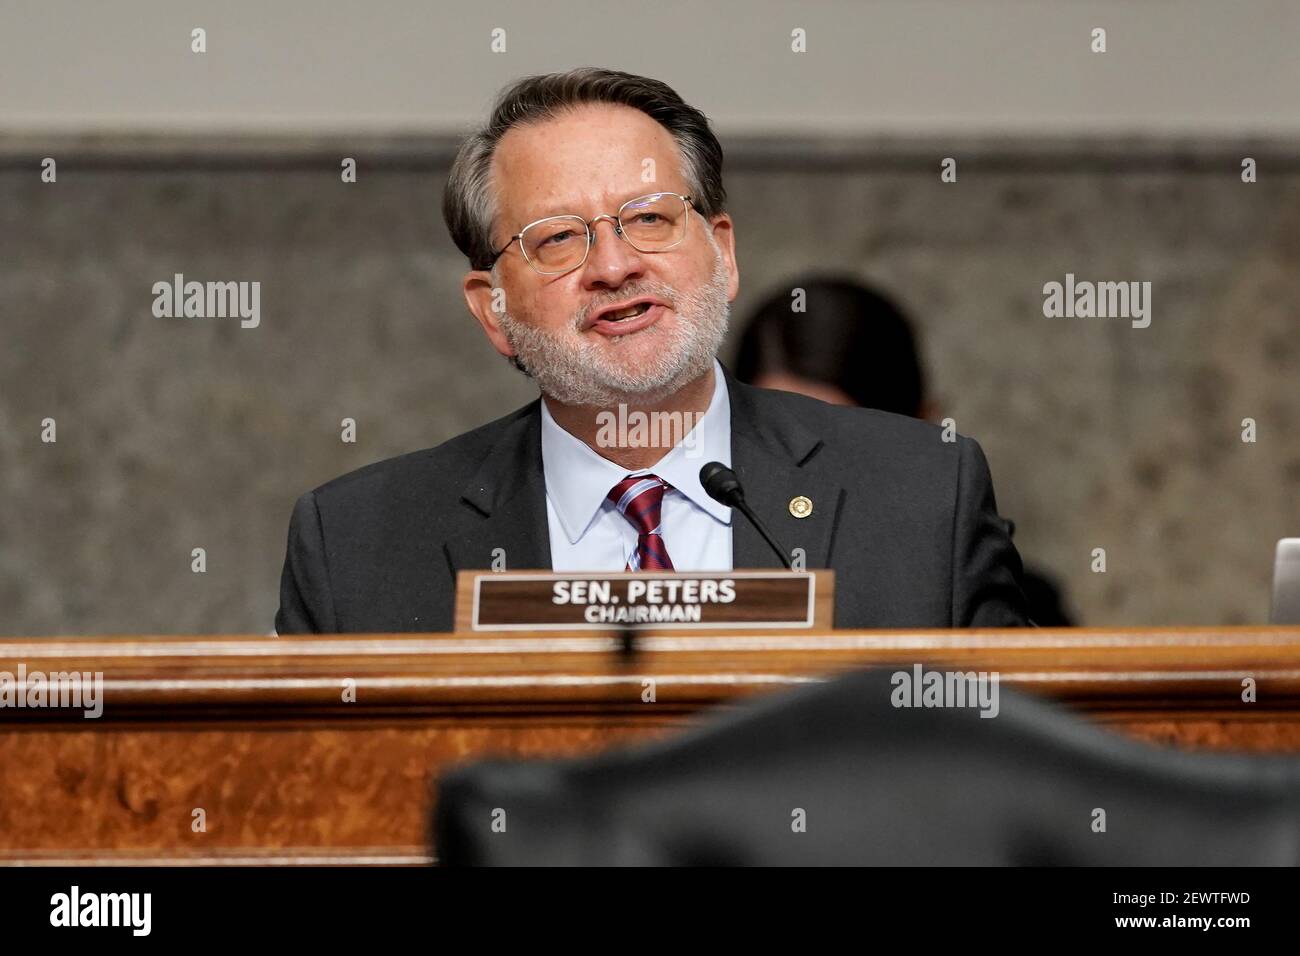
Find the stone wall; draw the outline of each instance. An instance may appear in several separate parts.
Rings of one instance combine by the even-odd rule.
[[[340,183],[337,152],[304,143],[287,150],[256,145],[231,153],[99,143],[64,152],[57,184],[40,183],[41,145],[0,147],[0,619],[0,633],[13,634],[268,632],[272,625],[290,507],[300,492],[367,462],[435,444],[531,399],[530,385],[492,352],[459,296],[463,266],[438,215],[447,146],[383,146],[362,154],[359,182]],[[808,268],[854,273],[893,292],[918,318],[932,383],[944,412],[988,451],[1002,511],[1018,523],[1017,541],[1028,560],[1060,577],[1082,622],[1095,625],[1221,624],[1265,621],[1274,541],[1300,530],[1300,171],[1293,143],[1260,150],[1260,182],[1243,185],[1237,172],[1243,148],[1191,143],[1093,146],[1012,141],[962,149],[892,144],[728,144],[728,178],[743,278],[736,318]],[[1042,284],[1069,274],[1096,280],[1151,280],[1152,325],[1138,330],[1122,319],[1045,319]],[[261,325],[242,330],[237,319],[158,319],[151,314],[154,282],[185,278],[261,281]],[[958,183],[939,183],[938,156],[959,156]],[[342,418],[357,420],[356,444],[340,441]],[[191,550],[206,549],[207,573],[191,572]],[[1093,548],[1106,548],[1107,573],[1091,572]],[[41,442],[42,419],[56,419],[57,443]],[[1258,441],[1241,442],[1242,418],[1257,421]]]

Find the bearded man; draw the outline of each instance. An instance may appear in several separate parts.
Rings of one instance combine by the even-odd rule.
[[[363,467],[301,496],[292,515],[276,623],[277,633],[444,631],[452,627],[456,571],[497,567],[566,571],[717,570],[783,567],[783,560],[751,525],[705,491],[700,466],[715,461],[734,470],[748,502],[802,567],[835,569],[834,625],[852,628],[994,627],[1026,624],[1019,558],[996,507],[988,465],[977,442],[914,419],[740,384],[716,359],[740,283],[734,229],[722,181],[723,151],[705,116],[659,80],[606,69],[586,68],[522,79],[501,93],[484,128],[467,138],[454,162],[444,196],[444,219],[470,267],[462,282],[465,302],[493,348],[537,383],[540,397],[512,414],[435,447]],[[647,421],[681,423],[677,428],[622,427]]]

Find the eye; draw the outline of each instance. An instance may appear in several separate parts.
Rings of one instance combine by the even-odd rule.
[[[542,245],[553,244],[566,241],[576,234],[570,230],[565,230],[548,237],[542,241]]]

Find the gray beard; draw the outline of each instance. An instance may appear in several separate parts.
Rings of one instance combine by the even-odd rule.
[[[542,393],[563,405],[607,408],[619,405],[651,403],[662,400],[703,375],[711,367],[727,331],[730,305],[727,299],[728,274],[719,248],[714,240],[715,260],[709,283],[684,295],[664,283],[646,281],[622,291],[621,299],[650,294],[671,303],[680,320],[670,332],[658,323],[640,332],[609,340],[615,350],[626,340],[645,335],[656,335],[659,346],[653,360],[637,369],[627,369],[605,358],[601,344],[584,342],[577,335],[587,310],[578,313],[566,329],[551,333],[513,318],[507,310],[500,317],[501,330],[516,353],[516,365],[536,381]]]

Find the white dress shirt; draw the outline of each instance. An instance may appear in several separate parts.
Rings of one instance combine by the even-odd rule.
[[[607,498],[609,491],[625,477],[653,473],[673,487],[664,494],[661,512],[661,536],[675,570],[732,570],[731,509],[705,494],[699,479],[700,467],[713,460],[731,466],[730,404],[721,366],[714,360],[714,392],[708,408],[692,430],[653,466],[630,472],[596,453],[592,448],[563,429],[552,417],[544,400],[541,405],[541,438],[552,568],[557,571],[623,571],[637,546],[637,531]]]

